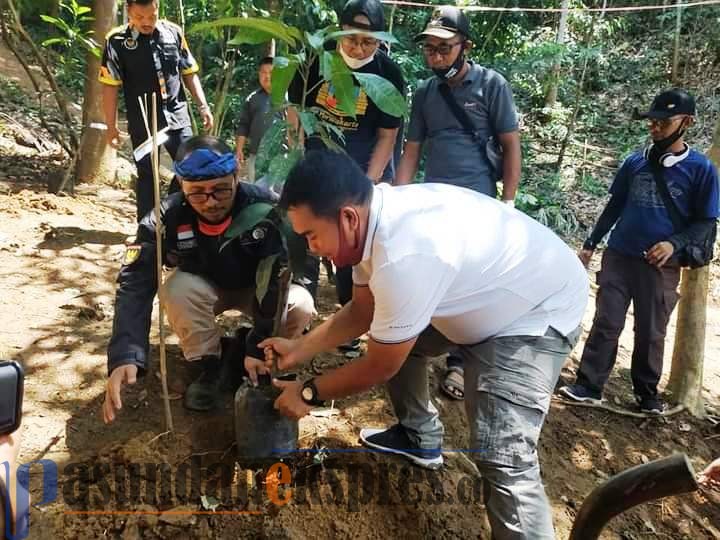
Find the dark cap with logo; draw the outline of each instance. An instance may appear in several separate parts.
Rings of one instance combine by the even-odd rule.
[[[383,7],[379,0],[348,0],[341,11],[339,19],[341,25],[347,25],[352,27],[370,31],[385,31],[385,21]],[[369,21],[369,25],[357,22],[353,19],[359,15],[364,15]]]
[[[465,38],[469,37],[470,31],[470,24],[468,19],[464,12],[458,8],[453,6],[443,6],[434,10],[423,32],[414,37],[415,41],[419,41],[428,36],[432,36],[442,39],[450,39],[458,34],[462,34]]]
[[[694,116],[696,111],[695,100],[689,93],[682,89],[676,88],[662,92],[653,99],[649,111],[637,114],[637,118],[644,119],[648,118],[661,119],[665,119],[677,115],[687,115]]]

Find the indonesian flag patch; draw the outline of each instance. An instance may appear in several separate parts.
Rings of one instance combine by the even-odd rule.
[[[180,241],[194,239],[194,232],[191,224],[184,224],[178,226],[177,231],[177,239]]]

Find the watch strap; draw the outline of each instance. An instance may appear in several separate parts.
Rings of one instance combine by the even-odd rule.
[[[324,406],[325,402],[318,398],[318,391],[313,378],[311,378],[303,384],[301,392],[301,396],[304,402],[309,405],[314,406]],[[306,399],[304,394],[304,390],[309,388],[312,392],[312,399]]]

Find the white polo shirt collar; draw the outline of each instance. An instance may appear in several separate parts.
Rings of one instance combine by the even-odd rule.
[[[373,186],[373,190],[369,209],[368,220],[368,225],[363,253],[362,256],[361,263],[367,260],[371,257],[372,247],[379,222],[380,214],[382,210],[383,202],[383,188],[387,187],[392,190],[391,186],[383,185],[381,186]]]

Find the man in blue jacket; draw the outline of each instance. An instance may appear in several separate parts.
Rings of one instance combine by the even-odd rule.
[[[197,135],[180,146],[174,170],[180,179],[181,191],[163,199],[160,216],[164,227],[163,264],[175,268],[164,284],[164,297],[169,323],[177,335],[185,359],[202,363],[202,375],[187,388],[184,404],[188,409],[203,411],[213,409],[218,403],[222,363],[221,332],[214,317],[227,309],[238,309],[252,316],[255,324],[246,337],[244,368],[252,379],[266,371],[260,359],[264,354],[256,345],[271,334],[277,303],[279,267],[288,259],[280,229],[280,217],[273,205],[277,199],[272,193],[257,186],[238,182],[236,157],[230,148],[217,138]],[[150,212],[139,223],[135,244],[129,246],[118,279],[112,337],[108,347],[108,365],[109,377],[103,410],[105,422],[112,422],[121,406],[120,391],[124,383],[134,383],[138,374],[143,375],[148,369],[149,334],[153,301],[157,288],[156,263],[156,220],[154,212]],[[314,312],[313,298],[303,286],[293,283],[290,287],[285,335],[298,335],[309,322]],[[249,211],[255,214],[259,205],[263,205],[266,215],[240,235],[229,240],[225,235],[232,222],[246,220]],[[267,279],[266,293],[258,290],[263,279]]]
[[[679,88],[660,93],[653,101],[650,110],[640,117],[647,118],[652,144],[649,148],[631,154],[623,163],[610,189],[611,198],[579,254],[586,267],[598,244],[613,226],[597,279],[599,287],[594,321],[584,349],[575,384],[562,387],[560,393],[571,400],[591,402],[599,401],[616,359],[619,337],[624,327],[626,312],[632,300],[634,310],[634,347],[632,355],[631,374],[635,397],[642,412],[660,414],[664,409],[658,395],[657,386],[662,373],[664,345],[667,324],[678,298],[677,287],[680,276],[679,254],[687,245],[699,242],[715,229],[719,210],[718,172],[707,157],[687,145],[684,141],[685,132],[694,122],[695,102],[692,96]],[[676,230],[657,181],[664,182],[674,205],[688,225],[681,230]]]

